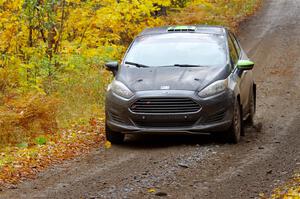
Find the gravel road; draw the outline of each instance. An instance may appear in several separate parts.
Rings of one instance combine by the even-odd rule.
[[[255,73],[258,86],[258,100],[256,124],[254,128],[246,128],[246,135],[238,145],[227,144],[216,138],[209,136],[128,136],[125,146],[113,146],[109,149],[96,149],[86,156],[52,167],[40,174],[37,179],[22,183],[14,189],[0,190],[0,198],[157,198],[161,197],[172,198],[223,198],[256,198],[260,192],[268,193],[289,178],[300,165],[300,7],[299,0],[265,0],[263,7],[255,16],[242,24],[239,37],[250,58],[256,62]],[[150,188],[154,188],[156,192],[148,193]]]

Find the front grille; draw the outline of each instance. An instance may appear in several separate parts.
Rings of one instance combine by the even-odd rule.
[[[156,114],[165,113],[191,113],[198,112],[201,108],[199,104],[188,98],[145,98],[137,100],[135,103],[134,102],[130,108],[132,112],[139,113],[158,113]]]

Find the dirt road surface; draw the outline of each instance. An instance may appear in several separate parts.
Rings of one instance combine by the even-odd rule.
[[[255,73],[258,86],[258,101],[256,127],[247,129],[241,143],[237,145],[226,144],[210,136],[156,136],[128,137],[125,146],[114,146],[110,149],[96,149],[88,155],[51,168],[39,175],[37,179],[22,183],[15,189],[1,190],[0,198],[157,198],[161,197],[172,198],[244,198],[256,198],[260,192],[270,193],[272,189],[287,180],[300,165],[300,6],[299,0],[266,0],[261,10],[253,17],[242,25],[239,38],[249,55],[256,63]],[[151,188],[156,190],[152,193],[147,192]]]

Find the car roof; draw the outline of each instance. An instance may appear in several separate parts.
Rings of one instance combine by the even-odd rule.
[[[152,35],[159,34],[163,34],[182,33],[196,33],[207,34],[226,35],[227,28],[221,26],[201,25],[190,25],[188,26],[165,26],[152,28],[148,28],[143,31],[139,34],[139,36]]]

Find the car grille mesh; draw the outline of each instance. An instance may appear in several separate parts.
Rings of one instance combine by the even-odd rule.
[[[189,113],[198,112],[201,108],[199,104],[188,98],[145,98],[137,100],[135,103],[134,102],[130,108],[132,112],[139,113],[154,113],[158,114],[163,113],[167,114],[168,113]]]

